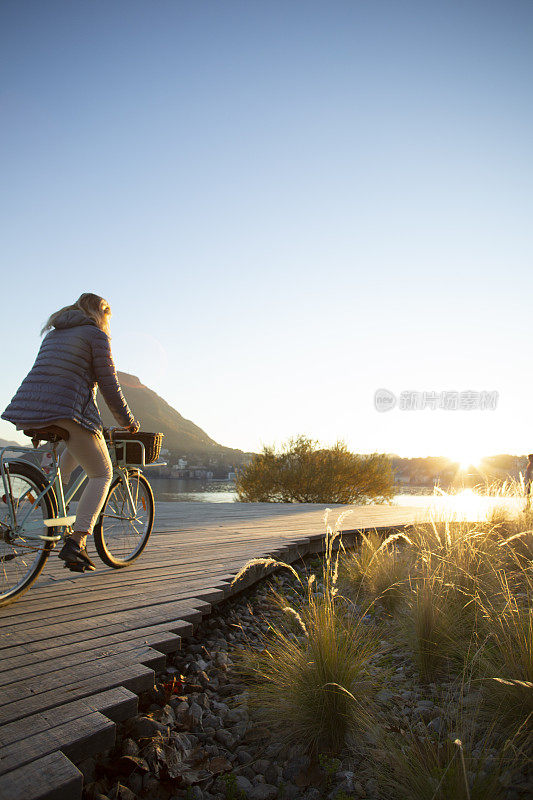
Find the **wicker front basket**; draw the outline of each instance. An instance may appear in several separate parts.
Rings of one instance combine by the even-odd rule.
[[[143,443],[145,450],[145,464],[150,464],[155,462],[159,457],[162,441],[163,433],[136,432],[138,433],[119,432],[114,436],[117,461],[124,461],[128,464],[142,464],[142,449],[139,442]]]

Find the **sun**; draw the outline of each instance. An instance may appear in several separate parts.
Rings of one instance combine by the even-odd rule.
[[[482,456],[477,453],[470,453],[456,454],[451,460],[455,461],[458,465],[459,471],[465,472],[472,468],[478,468],[482,460]]]

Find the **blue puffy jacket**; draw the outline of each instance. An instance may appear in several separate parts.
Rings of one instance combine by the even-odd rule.
[[[44,338],[34,365],[1,417],[13,423],[20,429],[41,426],[60,419],[70,419],[90,430],[97,431],[102,429],[102,423],[95,399],[97,384],[106,403],[120,426],[129,426],[135,421],[120,388],[110,348],[109,337],[89,318],[80,310],[70,310],[65,312],[56,320],[54,328]]]

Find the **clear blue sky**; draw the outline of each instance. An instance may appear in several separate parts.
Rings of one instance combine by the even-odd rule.
[[[88,290],[106,296],[113,308],[113,347],[118,368],[132,372],[221,443],[249,450],[303,432],[329,443],[342,436],[355,451],[390,451],[410,455],[533,451],[531,349],[533,174],[532,73],[533,5],[515,0],[456,2],[361,0],[319,2],[135,0],[3,0],[0,10],[2,192],[1,196],[2,317],[3,347],[0,405],[5,406],[35,359],[41,324],[49,313]],[[498,390],[501,398],[496,412],[375,412],[372,395],[377,387],[400,390]],[[0,436],[11,437],[14,429],[2,422]]]

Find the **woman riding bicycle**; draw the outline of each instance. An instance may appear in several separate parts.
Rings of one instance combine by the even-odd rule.
[[[68,567],[77,571],[96,569],[86,550],[87,535],[91,535],[105,500],[112,477],[112,465],[102,432],[102,423],[95,399],[97,384],[106,403],[119,425],[135,434],[139,429],[120,388],[110,348],[109,332],[110,308],[104,299],[94,294],[84,293],[73,305],[67,306],[51,315],[41,332],[50,331],[43,341],[34,365],[1,417],[13,423],[20,430],[42,428],[52,424],[63,428],[69,436],[59,464],[66,484],[75,466],[81,465],[89,479],[78,504],[74,531],[67,539],[59,555]]]

